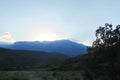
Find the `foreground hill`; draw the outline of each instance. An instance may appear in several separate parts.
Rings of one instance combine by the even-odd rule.
[[[37,66],[39,66],[37,67],[42,66],[48,64],[55,63],[57,62],[65,59],[69,57],[63,54],[55,53],[41,52],[43,51],[39,52],[41,51],[34,51],[20,50],[13,50],[2,48],[0,48],[0,69],[8,68],[13,67],[29,67],[27,68]]]
[[[52,70],[69,71],[81,71],[81,72],[85,78],[85,80],[120,80],[120,50],[118,50],[119,48],[118,49],[111,47],[110,47],[106,49],[95,50],[91,51],[87,54],[75,57],[76,58],[72,58],[67,60],[62,64],[56,67],[56,65],[53,69],[52,67]]]
[[[86,50],[87,48],[85,45],[78,43],[68,40],[57,40],[55,41],[50,41],[38,42],[40,41],[32,42],[25,41],[21,42],[15,42],[14,44],[10,45],[5,45],[7,46],[3,45],[1,47],[12,49],[15,50],[29,50],[38,51],[53,52],[61,53],[71,57],[73,57],[77,56],[81,54],[84,54],[88,51]]]

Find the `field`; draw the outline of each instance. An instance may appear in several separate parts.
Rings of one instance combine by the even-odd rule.
[[[82,77],[80,72],[74,71],[0,71],[0,80],[83,80],[83,77]]]

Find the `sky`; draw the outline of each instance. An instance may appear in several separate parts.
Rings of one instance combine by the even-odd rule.
[[[0,39],[1,41],[5,41],[6,40],[10,42],[19,41],[39,41],[46,40],[65,39],[71,39],[75,40],[88,44],[94,41],[95,39],[95,30],[100,26],[104,26],[105,23],[113,23],[111,24],[116,25],[120,24],[120,4],[119,6],[120,0],[0,0]]]

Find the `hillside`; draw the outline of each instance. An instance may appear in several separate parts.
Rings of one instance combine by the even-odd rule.
[[[67,58],[69,57],[63,54],[55,53],[41,52],[43,51],[39,52],[41,51],[34,51],[20,50],[13,50],[2,48],[0,48],[0,69],[14,67],[22,68],[23,67],[29,67],[27,68],[32,67],[38,67],[49,64],[58,62]]]
[[[64,63],[56,67],[52,68],[52,70],[65,71],[80,71],[83,75],[85,78],[85,80],[87,79],[90,80],[120,80],[120,74],[119,76],[120,72],[120,50],[113,47],[110,47],[106,49],[94,50],[92,51],[94,52],[89,52],[89,53],[84,55],[78,56],[77,57],[66,60]]]

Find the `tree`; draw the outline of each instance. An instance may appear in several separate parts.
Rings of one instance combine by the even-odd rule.
[[[91,62],[93,66],[94,65],[91,69],[93,71],[95,71],[94,73],[98,75],[99,75],[99,71],[102,74],[107,74],[109,80],[120,80],[120,78],[118,78],[120,70],[119,68],[120,66],[120,62],[119,64],[120,58],[119,60],[120,54],[119,55],[120,51],[120,25],[115,26],[115,27],[111,24],[106,23],[103,27],[101,26],[97,29],[95,33],[96,39],[93,43],[93,47],[95,48],[95,53],[93,62]],[[97,74],[96,69],[98,72]],[[105,64],[107,65],[104,65]]]
[[[104,27],[100,26],[96,31],[96,34],[95,32],[96,39],[93,43],[93,47],[97,48],[100,47],[107,47],[115,45],[120,46],[120,25],[117,25],[115,29],[113,29],[113,25],[111,24],[106,23]]]

